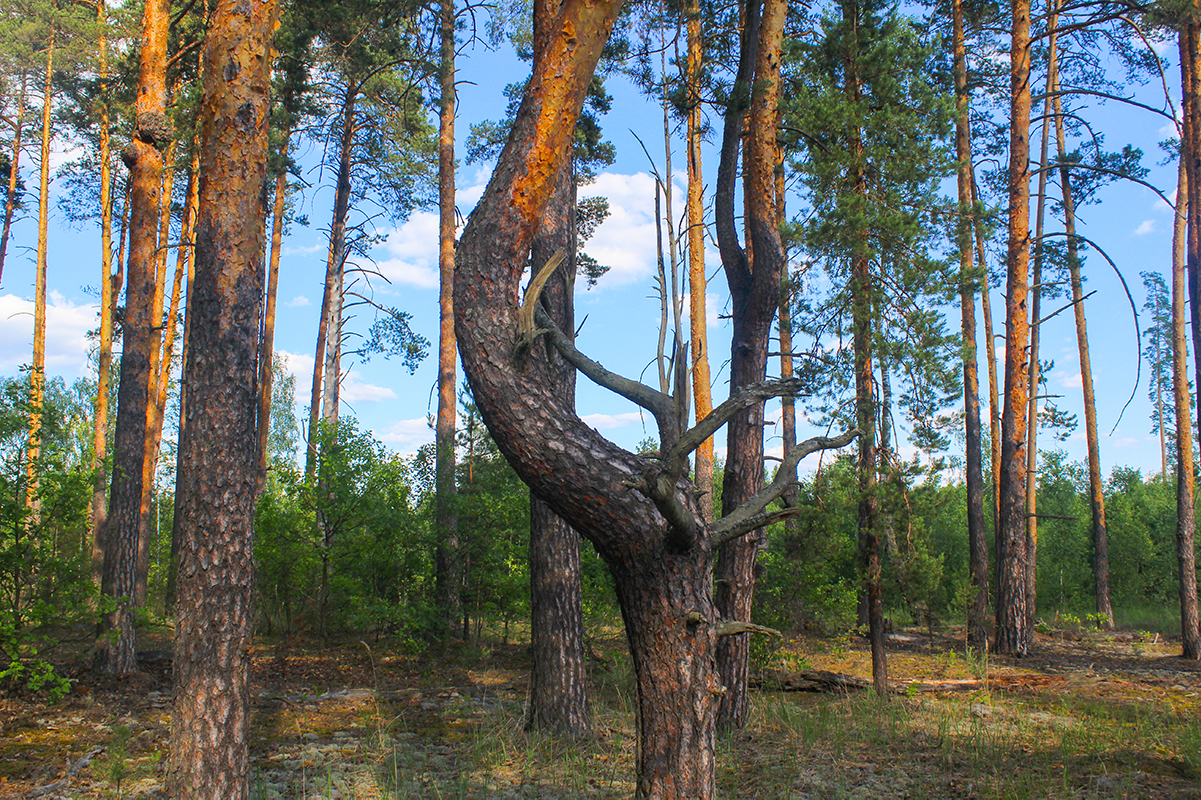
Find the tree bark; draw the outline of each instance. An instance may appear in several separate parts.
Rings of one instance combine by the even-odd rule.
[[[117,608],[102,620],[96,648],[98,666],[110,674],[126,674],[136,669],[135,639],[131,605],[135,594],[143,493],[143,471],[151,410],[152,358],[161,322],[153,317],[156,277],[157,226],[163,161],[161,149],[172,136],[166,113],[166,56],[169,4],[166,0],[150,0],[144,8],[135,136],[121,156],[131,171],[128,276],[114,451],[114,462],[109,517],[104,536],[105,548],[102,594],[117,601]]]
[[[271,38],[277,14],[273,0],[220,0],[207,39],[201,119],[201,172],[205,177],[200,193],[189,357],[185,379],[191,390],[180,444],[182,529],[179,582],[180,599],[175,638],[175,700],[171,747],[171,787],[175,797],[241,800],[250,794],[247,722],[250,710],[248,685],[253,583],[252,532],[257,470],[256,369],[261,319]]]
[[[1103,479],[1101,470],[1095,398],[1088,338],[1074,211],[1074,200],[1070,170],[1067,166],[1067,154],[1060,96],[1052,92],[1058,158],[1061,164],[1060,177],[1067,244],[1068,263],[1081,373],[1088,458],[1090,507],[1092,523],[1096,612],[1103,617],[1102,628],[1113,631],[1114,620],[1110,594],[1108,544]],[[1058,76],[1054,89],[1058,90]]]
[[[977,337],[975,315],[975,284],[972,241],[972,217],[975,212],[972,196],[970,121],[970,98],[967,86],[966,53],[962,1],[952,0],[954,77],[956,98],[956,129],[957,185],[960,208],[957,231],[957,243],[960,261],[960,294],[963,346],[965,429],[965,469],[971,593],[967,611],[967,644],[983,652],[988,643],[987,619],[988,603],[988,551],[984,521],[980,408],[978,381]]]
[[[591,728],[582,609],[583,605],[579,535],[537,497],[532,495],[529,558],[531,597],[531,645],[533,657],[527,727],[574,737],[590,736]],[[570,158],[563,165],[532,244],[531,261],[537,270],[562,250],[568,255],[550,277],[541,295],[542,307],[563,333],[573,341],[575,332],[574,299],[577,241],[575,176]],[[527,369],[540,371],[544,384],[555,392],[564,408],[575,410],[575,369],[548,343],[534,348]],[[534,7],[534,63],[540,63],[555,31],[551,26],[561,6],[560,0],[536,0]]]
[[[1026,610],[1026,516],[1025,497],[1029,375],[1026,349],[1029,339],[1027,300],[1030,245],[1029,218],[1030,38],[1030,8],[1028,0],[1012,0],[1010,148],[1006,314],[1005,400],[1001,436],[999,528],[997,534],[998,568],[994,652],[1022,657],[1028,653],[1030,635]]]
[[[776,126],[780,86],[779,68],[786,4],[781,0],[768,0],[760,7],[757,0],[750,0],[747,6],[739,68],[734,93],[749,97],[748,132],[745,142],[744,189],[747,237],[754,255],[753,266],[733,231],[733,180],[745,107],[733,97],[727,109],[717,192],[722,199],[717,207],[719,248],[732,302],[731,391],[764,380],[771,333],[779,300],[784,258],[775,212]],[[722,493],[723,517],[751,497],[763,487],[763,403],[758,403],[730,421],[727,431],[727,454]],[[750,622],[761,530],[727,544],[719,550],[715,582],[715,602],[723,620]],[[718,725],[723,730],[739,729],[745,724],[749,708],[748,695],[749,633],[720,638],[717,653],[718,669],[726,692],[719,698]]]
[[[707,345],[707,313],[706,302],[707,282],[704,251],[704,226],[703,181],[701,156],[702,134],[701,99],[699,93],[700,72],[702,67],[702,38],[699,0],[689,0],[685,9],[687,38],[687,72],[686,85],[688,93],[687,134],[687,213],[689,260],[689,313],[693,395],[696,420],[700,420],[712,411],[711,377]],[[713,438],[708,438],[695,453],[694,482],[698,488],[702,512],[707,520],[712,520],[714,511],[712,494],[714,461]]]
[[[35,299],[29,402],[29,422],[26,461],[25,505],[30,511],[29,525],[37,525],[39,513],[38,490],[39,477],[40,439],[45,387],[45,355],[48,229],[53,60],[57,38],[53,31],[47,46],[43,98],[39,191],[38,239],[36,255]]]
[[[519,284],[534,235],[569,152],[572,133],[590,78],[621,4],[611,1],[566,0],[553,24],[544,56],[533,74],[498,166],[460,241],[455,284],[456,329],[465,372],[482,415],[502,452],[535,494],[594,544],[612,571],[629,638],[638,687],[640,745],[637,762],[637,797],[710,799],[714,793],[714,693],[719,690],[712,663],[717,621],[710,595],[711,550],[706,536],[694,537],[695,529],[669,525],[645,495],[628,489],[628,481],[658,466],[611,444],[583,423],[537,370],[520,371],[514,363]],[[670,496],[698,520],[699,509],[685,477],[670,482]]]
[[[455,623],[462,615],[460,556],[456,493],[456,456],[455,452],[457,369],[457,350],[454,335],[454,312],[453,295],[456,223],[454,130],[456,114],[454,0],[441,0],[440,17],[441,52],[440,79],[439,176],[439,303],[440,307],[438,397],[435,438],[435,512],[438,535],[436,550],[436,593],[449,633],[457,629]]]
[[[1179,38],[1183,95],[1183,121],[1181,159],[1184,166],[1180,186],[1185,188],[1187,201],[1183,204],[1186,208],[1185,264],[1173,264],[1173,318],[1174,388],[1177,424],[1177,555],[1180,586],[1179,592],[1182,628],[1182,657],[1192,660],[1201,659],[1201,624],[1199,620],[1195,552],[1195,524],[1194,461],[1189,383],[1187,369],[1187,351],[1185,309],[1186,299],[1190,307],[1195,359],[1201,363],[1197,347],[1201,342],[1200,276],[1201,270],[1201,100],[1198,96],[1198,60],[1201,47],[1201,22],[1190,20],[1185,23]],[[1177,214],[1182,205],[1178,189]]]
[[[107,517],[107,454],[109,407],[109,390],[112,367],[112,353],[115,304],[121,288],[115,285],[112,270],[112,193],[111,154],[109,124],[107,38],[105,31],[106,6],[103,0],[97,2],[97,18],[102,27],[98,43],[99,77],[99,136],[101,227],[101,300],[98,351],[97,394],[93,420],[92,495],[90,506],[90,529],[92,544],[91,570],[93,582],[99,589],[103,567],[103,544],[101,538]]]

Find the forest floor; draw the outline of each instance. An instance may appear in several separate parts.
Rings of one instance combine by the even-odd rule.
[[[966,656],[959,631],[904,631],[889,638],[889,668],[895,691],[886,703],[862,689],[810,692],[757,689],[752,696],[752,720],[742,732],[719,739],[718,774],[720,796],[742,798],[1201,797],[1201,664],[1178,659],[1180,643],[1152,634],[1042,628],[1034,655],[1020,660]],[[347,800],[354,798],[619,798],[632,796],[635,740],[633,676],[619,630],[592,641],[595,738],[567,743],[521,730],[530,657],[524,645],[461,645],[437,654],[410,655],[383,642],[260,641],[254,648],[252,742],[254,797]],[[83,667],[85,654],[59,656],[61,669],[74,680],[71,693],[54,705],[32,698],[0,697],[0,797],[19,797],[65,778],[68,766],[104,747],[47,797],[163,797],[171,706],[169,633],[143,631],[143,671],[123,680],[102,679]],[[800,637],[755,652],[762,686],[799,686],[818,669],[870,679],[870,656],[862,639]]]

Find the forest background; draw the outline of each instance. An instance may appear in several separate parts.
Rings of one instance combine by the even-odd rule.
[[[418,363],[436,341],[433,54],[418,29],[377,77],[361,118],[345,230],[317,222],[347,196],[334,190],[333,144],[340,119],[338,72],[349,64],[315,61],[305,78],[322,87],[292,112],[294,179],[283,253],[277,347],[284,361],[273,397],[272,459],[256,522],[259,612],[264,631],[369,632],[409,638],[417,645],[437,632],[441,611],[433,594],[444,542],[433,515],[432,363]],[[849,423],[852,391],[846,299],[837,285],[850,250],[839,225],[863,224],[829,185],[838,154],[855,148],[837,138],[841,114],[865,114],[857,123],[881,141],[866,179],[902,196],[902,217],[875,219],[869,235],[901,244],[879,256],[894,298],[879,304],[879,428],[886,456],[877,495],[884,524],[885,604],[894,617],[932,625],[939,619],[959,619],[970,595],[957,376],[965,348],[955,333],[950,72],[943,31],[918,10],[869,6],[866,15],[877,26],[873,90],[886,100],[869,116],[824,82],[837,58],[840,29],[832,7],[793,19],[786,71],[802,100],[784,116],[789,280],[798,291],[785,304],[795,351],[804,351],[801,436],[821,434]],[[37,58],[61,46],[64,65],[49,71],[42,127],[58,149],[42,147],[39,173],[27,165],[30,138],[7,198],[17,213],[4,286],[28,284],[31,223],[57,220],[55,233],[38,230],[38,280],[48,278],[52,291],[44,327],[51,380],[44,408],[25,394],[19,368],[31,300],[5,293],[6,642],[16,666],[31,653],[29,627],[87,615],[88,573],[95,567],[87,521],[91,471],[88,430],[95,391],[89,365],[96,322],[85,264],[104,248],[90,235],[101,195],[91,159],[88,51],[97,29],[50,9],[22,9],[11,14],[13,132],[32,121]],[[1175,503],[1164,447],[1175,433],[1157,400],[1168,394],[1166,284],[1178,80],[1160,56],[1171,52],[1171,38],[1080,37],[1085,48],[1067,74],[1081,81],[1071,112],[1080,124],[1070,130],[1082,170],[1097,168],[1079,187],[1102,426],[1115,425],[1107,440],[1111,585],[1120,623],[1170,627],[1175,595]],[[605,62],[608,95],[592,92],[580,194],[607,200],[581,238],[592,261],[588,281],[579,281],[579,348],[630,376],[657,372],[664,387],[669,305],[676,303],[675,325],[683,323],[682,278],[669,196],[683,207],[678,133],[659,156],[665,126],[678,131],[671,86],[658,83],[678,56],[679,28],[655,11],[634,9],[625,48]],[[855,540],[862,476],[849,459],[823,455],[820,471],[810,466],[795,499],[796,521],[770,531],[758,599],[763,623],[844,630],[854,626],[863,580]],[[1043,516],[1037,574],[1039,613],[1087,613],[1093,605],[1083,434],[1075,431],[1075,392],[1081,386],[1063,281],[1048,282],[1038,513]],[[464,582],[461,601],[464,633],[500,622],[505,635],[527,611],[524,560],[529,497],[482,427],[469,393],[459,394],[457,506]],[[524,69],[511,44],[523,48],[521,25],[494,40],[494,51],[462,29],[459,151],[486,162],[461,168],[457,204],[465,214],[481,190]],[[299,424],[308,415],[298,396],[315,361],[304,354],[314,333],[322,253],[346,248],[349,282],[342,363],[332,360],[325,409],[341,426],[319,429]],[[985,257],[999,278],[1004,43],[985,38],[972,54],[981,102],[976,114],[983,203],[994,226]],[[149,502],[153,514],[140,601],[150,615],[170,610],[174,421],[167,401],[164,446]],[[652,450],[640,412],[581,386],[577,407],[585,421],[639,452]],[[714,386],[722,386],[730,305],[718,279],[705,290]],[[162,184],[180,213],[165,216],[161,241],[187,240],[188,170],[185,138],[168,149],[181,179]],[[122,62],[127,90],[135,61],[136,8],[114,10],[114,59]],[[193,74],[181,66],[196,47],[186,43],[175,53],[176,84],[170,123],[186,132]],[[596,558],[586,557],[589,614],[613,616],[605,577]],[[46,420],[40,452],[23,426],[31,408]],[[302,471],[306,445],[324,461],[319,469]],[[179,9],[177,22],[203,25],[191,5]],[[656,193],[656,175],[669,175],[672,195]],[[1099,94],[1138,100],[1115,111],[1118,101],[1101,104]],[[1048,263],[1065,257],[1063,250],[1043,243]],[[325,29],[312,36],[320,46],[337,39]],[[1049,201],[1048,225],[1065,209]],[[38,43],[39,12],[50,37]],[[711,91],[717,105],[725,98],[719,81]],[[1004,329],[1000,301],[991,323]]]

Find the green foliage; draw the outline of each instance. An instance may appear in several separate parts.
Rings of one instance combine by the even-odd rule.
[[[38,643],[48,634],[90,619],[89,607],[95,593],[88,574],[92,547],[86,513],[92,479],[87,469],[89,424],[87,398],[92,387],[82,380],[68,389],[61,378],[48,379],[42,412],[41,451],[32,471],[37,482],[33,509],[26,504],[27,472],[28,380],[7,378],[0,382],[0,688],[41,693],[54,701],[69,689],[69,682],[57,675],[39,652]]]

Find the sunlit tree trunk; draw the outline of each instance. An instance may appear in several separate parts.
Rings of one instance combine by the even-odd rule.
[[[174,653],[175,698],[171,744],[170,782],[173,796],[219,800],[243,800],[250,796],[249,751],[249,646],[252,629],[252,531],[257,469],[256,384],[263,291],[263,258],[270,77],[270,42],[275,22],[275,4],[269,0],[220,0],[207,38],[201,120],[201,186],[197,224],[190,352],[185,380],[191,388],[180,444],[181,538],[178,609]]]
[[[157,491],[156,482],[157,468],[161,454],[161,437],[169,384],[172,354],[171,347],[175,338],[175,320],[178,308],[183,273],[178,258],[168,313],[164,318],[165,294],[174,185],[176,142],[171,142],[164,155],[163,186],[160,194],[158,248],[156,258],[155,294],[152,313],[159,329],[154,333],[155,345],[151,351],[150,403],[144,453],[137,573],[134,604],[139,607],[146,604],[151,544],[155,531],[150,518],[150,509]]]
[[[999,528],[997,534],[998,569],[994,650],[1002,654],[1024,656],[1028,652],[1030,635],[1026,610],[1026,513],[1025,498],[1029,379],[1027,353],[1029,335],[1027,302],[1030,246],[1029,217],[1030,37],[1030,9],[1028,0],[1012,0],[1010,149],[1006,314],[1005,400],[1001,436]]]
[[[102,26],[98,44],[99,76],[99,130],[98,155],[100,162],[101,243],[100,322],[98,356],[97,394],[93,422],[93,450],[92,463],[93,487],[90,508],[92,559],[91,568],[93,581],[99,588],[103,566],[103,546],[100,538],[107,519],[107,488],[108,474],[106,460],[109,411],[109,389],[112,366],[113,314],[120,287],[115,285],[112,270],[112,189],[111,156],[109,124],[107,38],[103,24],[106,17],[106,4],[101,0],[97,5],[97,17]]]
[[[128,278],[114,451],[115,455],[108,524],[103,539],[105,546],[102,593],[118,603],[102,622],[96,648],[98,665],[109,674],[125,674],[137,668],[131,603],[135,594],[143,493],[143,471],[153,392],[152,354],[158,343],[159,320],[153,314],[156,291],[157,233],[163,161],[162,150],[174,135],[166,113],[166,56],[169,4],[163,0],[151,0],[144,8],[135,136],[121,156],[131,171]]]
[[[690,0],[686,6],[688,111],[687,116],[687,208],[689,271],[689,305],[693,395],[696,419],[703,419],[712,409],[711,379],[707,342],[706,278],[704,248],[704,212],[701,150],[703,125],[699,87],[703,43],[699,0]],[[695,453],[694,481],[700,492],[699,502],[707,519],[713,519],[713,438],[708,438]]]
[[[30,523],[36,524],[39,514],[38,495],[40,446],[45,380],[45,363],[47,263],[49,200],[53,60],[57,36],[52,32],[46,50],[46,62],[43,95],[42,128],[40,158],[38,237],[36,256],[33,341],[30,377],[29,408],[29,422],[26,458],[25,506],[31,511]]]
[[[1186,208],[1185,255],[1184,263],[1175,263],[1173,270],[1173,324],[1174,386],[1177,426],[1177,554],[1179,575],[1183,657],[1192,660],[1201,659],[1201,625],[1199,621],[1195,553],[1195,522],[1194,459],[1191,424],[1190,389],[1188,379],[1185,304],[1190,306],[1195,360],[1201,366],[1201,308],[1197,307],[1201,299],[1201,129],[1201,100],[1198,96],[1199,58],[1201,54],[1201,25],[1195,18],[1185,22],[1179,38],[1181,59],[1183,126],[1181,141],[1182,180],[1178,183],[1186,192],[1186,200],[1178,192],[1177,209]]]
[[[1049,97],[1043,101],[1044,119],[1042,123],[1033,265],[1033,279],[1030,288],[1032,298],[1031,303],[1029,361],[1029,404],[1027,436],[1026,513],[1026,611],[1028,628],[1033,629],[1037,605],[1037,554],[1038,532],[1037,499],[1037,456],[1038,406],[1040,383],[1040,352],[1043,247],[1049,148],[1050,114]],[[1057,41],[1058,2],[1052,0],[1048,24],[1050,28],[1046,87],[1048,96],[1057,83],[1058,56]]]
[[[972,197],[970,122],[970,99],[967,86],[967,68],[962,1],[952,0],[954,77],[956,98],[956,131],[957,185],[960,208],[957,230],[957,243],[960,261],[960,296],[963,344],[965,430],[965,472],[969,550],[969,568],[971,587],[967,612],[968,622],[967,641],[970,646],[982,650],[987,647],[988,551],[984,521],[980,409],[978,382],[977,337],[975,315],[975,284],[972,239],[972,216],[975,212]]]

